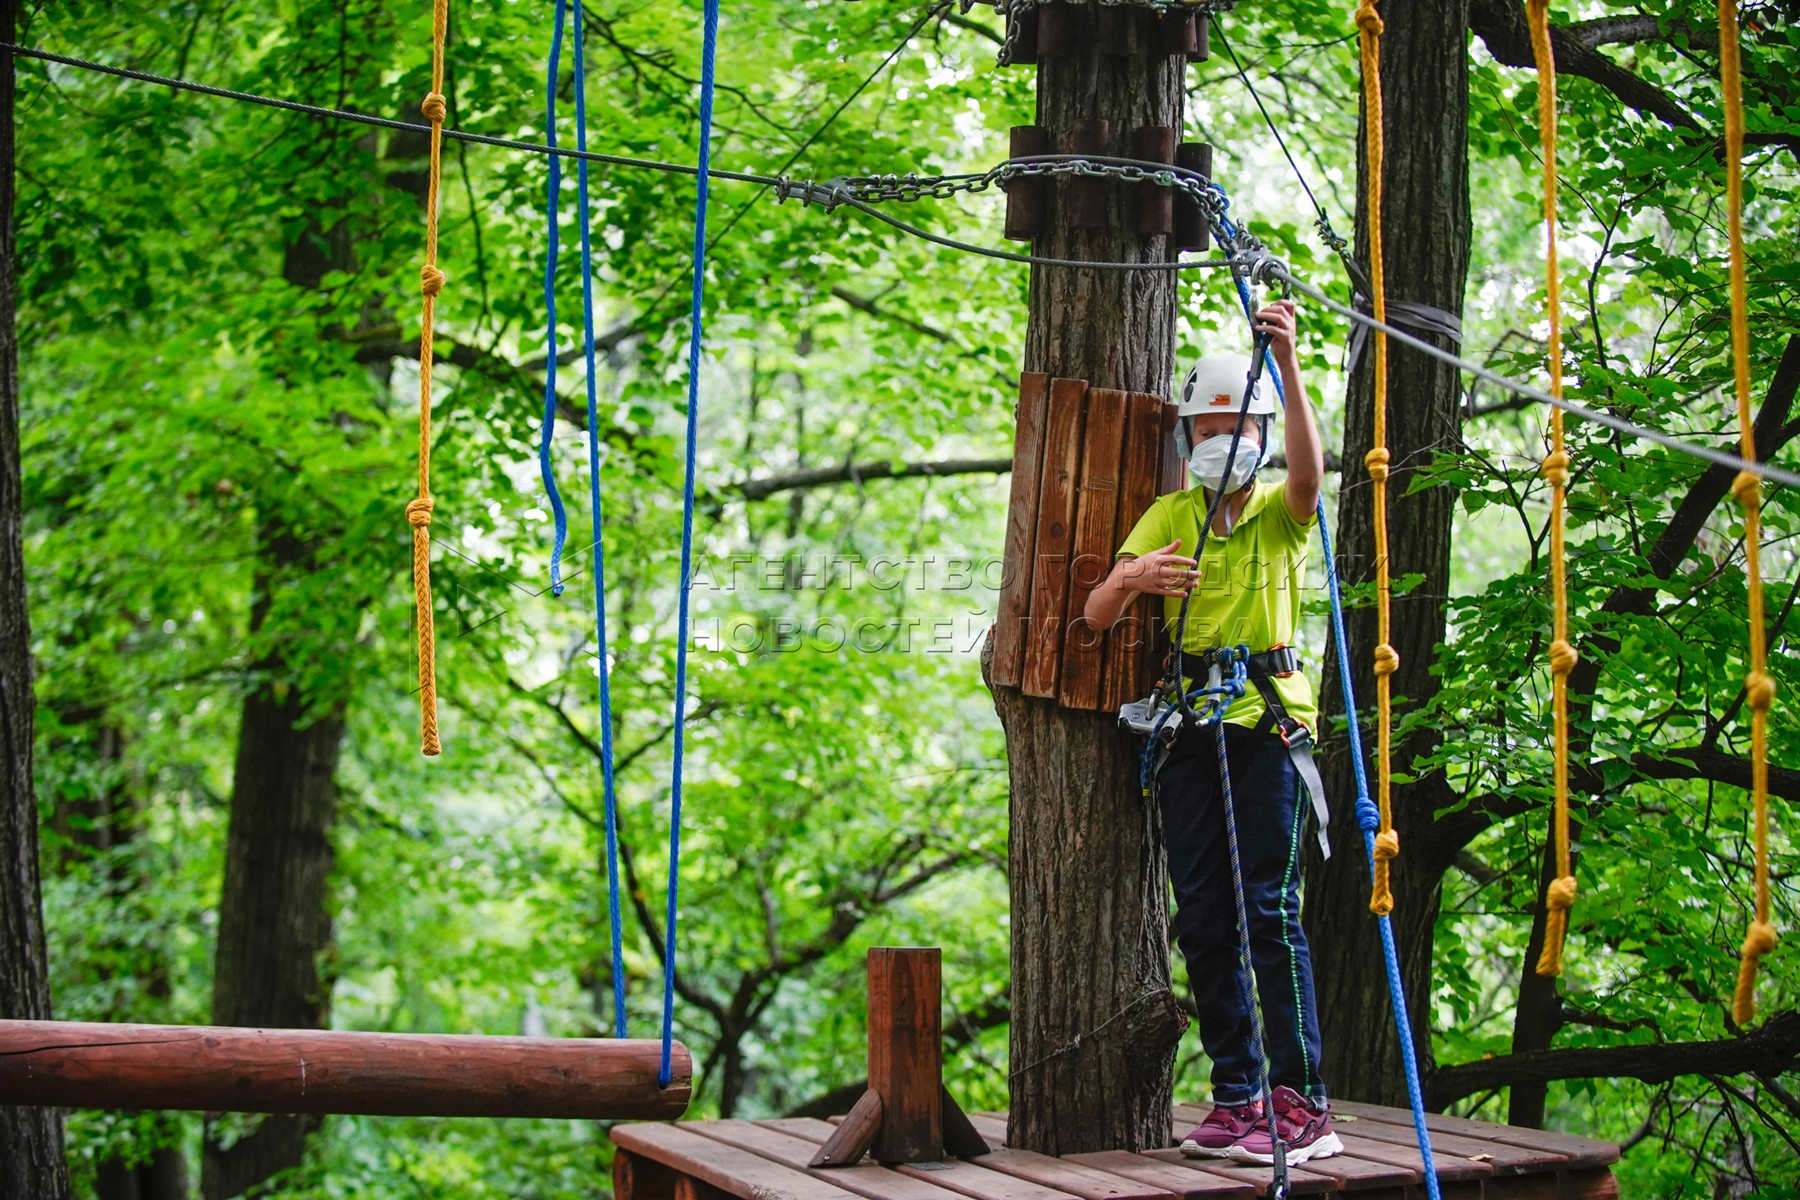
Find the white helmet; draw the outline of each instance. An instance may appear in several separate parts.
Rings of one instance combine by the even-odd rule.
[[[1245,390],[1252,367],[1252,359],[1248,354],[1220,353],[1201,357],[1190,368],[1177,398],[1178,416],[1189,417],[1211,412],[1237,413],[1243,407]],[[1276,411],[1276,402],[1260,378],[1250,396],[1247,414],[1256,417],[1272,417]]]

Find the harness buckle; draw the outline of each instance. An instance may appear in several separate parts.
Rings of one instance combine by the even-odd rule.
[[[1311,731],[1304,723],[1288,715],[1275,725],[1281,739],[1290,751],[1308,748],[1314,744],[1314,739]]]

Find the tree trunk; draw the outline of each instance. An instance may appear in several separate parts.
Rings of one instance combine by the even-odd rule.
[[[14,123],[15,85],[13,57],[0,55],[0,1018],[49,1020],[51,1013],[39,877],[37,811],[33,780],[34,696],[22,535],[22,483],[19,432],[19,382],[16,328],[16,230],[14,222],[15,150]],[[0,1195],[28,1200],[61,1198],[70,1195],[60,1111],[40,1108],[0,1107]],[[19,7],[17,0],[0,0],[0,41],[16,41]]]
[[[1173,1053],[1185,1023],[1171,990],[1166,877],[1158,814],[1138,794],[1138,746],[1109,714],[1069,710],[1011,687],[995,687],[994,700],[1007,737],[1011,802],[1010,866],[1012,1003],[1010,1144],[1049,1155],[1168,1144]],[[1175,298],[1173,273],[1032,269],[1025,370],[1088,380],[1094,386],[1168,394],[1173,353]],[[1111,155],[1131,155],[1130,131],[1141,126],[1182,127],[1184,60],[1156,53],[1101,58],[1091,37],[1082,37],[1066,56],[1045,57],[1039,69],[1037,124],[1047,128],[1052,149],[1069,150],[1074,121],[1094,117],[1112,122]],[[1113,196],[1111,230],[1072,230],[1066,217],[1066,188],[1057,188],[1036,253],[1063,258],[1156,261],[1168,254],[1167,239],[1130,233],[1131,196]],[[1125,468],[1156,471],[1155,462]]]
[[[328,1017],[329,983],[320,978],[317,959],[331,941],[326,889],[334,858],[330,838],[338,795],[334,777],[345,725],[341,701],[318,713],[318,700],[293,682],[296,666],[275,649],[256,665],[252,689],[245,699],[234,776],[214,975],[213,1021],[221,1025],[324,1028]],[[210,1125],[203,1149],[202,1200],[224,1200],[247,1192],[302,1161],[306,1137],[319,1122],[314,1116],[274,1115],[262,1119],[252,1132],[227,1146]],[[251,621],[253,633],[263,633],[273,591],[294,573],[318,568],[308,543],[272,518],[263,528]],[[283,275],[296,288],[316,288],[327,270],[353,264],[346,221],[338,221],[328,236],[310,228],[287,248]]]
[[[1536,965],[1547,938],[1547,910],[1542,902],[1548,883],[1557,875],[1554,844],[1547,828],[1545,843],[1541,854],[1538,884],[1534,897],[1534,918],[1524,958],[1520,966],[1520,987],[1516,1005],[1511,1052],[1515,1054],[1549,1049],[1563,1022],[1561,1001],[1557,978],[1537,975]],[[1508,1124],[1529,1128],[1543,1128],[1549,1083],[1541,1081],[1524,1081],[1508,1087]],[[1579,837],[1579,823],[1571,816],[1571,841]]]
[[[1387,297],[1462,312],[1471,231],[1467,184],[1467,0],[1384,0],[1381,74],[1385,121],[1384,239]],[[1328,1081],[1344,1098],[1403,1105],[1406,1094],[1376,923],[1368,911],[1369,871],[1353,809],[1354,783],[1341,738],[1328,739],[1324,770],[1333,805],[1333,843],[1340,851],[1323,869],[1311,862],[1305,918],[1314,958]],[[1407,496],[1409,481],[1438,445],[1455,443],[1461,427],[1460,381],[1457,371],[1413,350],[1390,345],[1388,444],[1392,454],[1388,517],[1392,576],[1420,572],[1425,581],[1408,595],[1394,597],[1391,640],[1401,663],[1391,682],[1397,708],[1419,706],[1438,690],[1428,670],[1444,635],[1454,493],[1439,487]],[[1436,846],[1430,833],[1435,809],[1450,799],[1440,780],[1433,778],[1394,789],[1395,822],[1403,852],[1394,864],[1395,926],[1415,1042],[1425,1070],[1431,1062],[1428,1016],[1433,932],[1444,873],[1456,848]],[[1347,585],[1373,578],[1374,544],[1368,473],[1362,459],[1373,443],[1373,351],[1364,353],[1349,388],[1337,530],[1340,569]],[[1373,724],[1371,654],[1378,641],[1373,607],[1347,613],[1354,679],[1365,729]],[[1324,710],[1341,719],[1336,646],[1325,661]],[[1422,733],[1394,748],[1398,765],[1431,748],[1432,736]],[[1357,219],[1359,258],[1367,265],[1367,213],[1360,186]],[[1359,176],[1368,168],[1359,151]]]

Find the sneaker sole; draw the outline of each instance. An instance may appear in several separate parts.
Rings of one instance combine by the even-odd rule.
[[[1190,1158],[1200,1158],[1223,1159],[1229,1156],[1230,1147],[1222,1147],[1214,1148],[1202,1146],[1191,1140],[1186,1140],[1180,1145],[1180,1150],[1183,1155]]]
[[[1334,1132],[1323,1136],[1306,1146],[1287,1149],[1286,1161],[1289,1166],[1299,1165],[1316,1158],[1330,1157],[1343,1153],[1344,1148],[1340,1138]],[[1252,1152],[1240,1145],[1233,1145],[1226,1154],[1232,1161],[1260,1165],[1273,1165],[1274,1156]]]

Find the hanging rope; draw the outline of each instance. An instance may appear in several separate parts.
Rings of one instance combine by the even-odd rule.
[[[676,932],[678,904],[683,759],[686,711],[686,679],[695,489],[700,358],[702,348],[707,213],[719,0],[705,0],[704,10],[698,167],[688,358],[688,386],[676,682],[674,699],[670,845],[665,936],[661,1067],[658,1082],[666,1087],[671,1077]]]
[[[554,538],[550,561],[551,594],[562,595],[561,558],[567,535],[566,511],[555,480],[551,451],[557,405],[556,383],[558,363],[555,279],[559,253],[559,196],[562,178],[560,155],[549,154],[546,200],[547,253],[544,286],[546,322],[544,403],[539,444],[540,475],[553,516]],[[556,99],[566,12],[565,0],[556,0],[550,53],[546,76],[546,115],[545,134],[547,146],[556,149]],[[584,312],[585,319],[591,322],[591,314]]]
[[[430,584],[430,525],[433,506],[429,485],[431,438],[431,394],[435,300],[444,285],[444,276],[437,266],[437,256],[442,128],[447,109],[443,89],[448,0],[434,0],[431,88],[420,109],[430,123],[425,262],[421,270],[422,312],[421,324],[418,476],[418,494],[404,509],[412,532],[417,634],[422,750],[427,755],[439,754],[435,676],[435,642]]]
[[[1766,638],[1759,545],[1761,492],[1758,476],[1746,470],[1737,475],[1732,490],[1743,508],[1747,566],[1749,670],[1745,683],[1746,698],[1752,714],[1752,800],[1754,812],[1755,910],[1744,942],[1733,1008],[1735,1021],[1742,1026],[1756,1017],[1755,986],[1760,959],[1775,948],[1778,938],[1772,922],[1768,857],[1767,750],[1767,717],[1777,687],[1766,669]],[[1744,130],[1738,23],[1733,0],[1719,0],[1721,74],[1726,128],[1725,147],[1729,223],[1733,361],[1742,457],[1754,461],[1756,450],[1750,395],[1749,340],[1746,271],[1742,226],[1742,165]]]
[[[1390,880],[1390,862],[1399,853],[1399,841],[1392,822],[1391,787],[1392,719],[1390,677],[1398,668],[1399,658],[1390,641],[1390,585],[1386,512],[1390,454],[1386,444],[1387,374],[1388,361],[1386,331],[1378,327],[1374,333],[1374,414],[1373,447],[1364,458],[1373,485],[1378,641],[1373,661],[1377,698],[1378,831],[1374,843],[1374,869],[1370,908],[1376,915],[1390,914],[1394,906]],[[1383,125],[1379,39],[1384,26],[1373,0],[1360,0],[1354,19],[1359,30],[1365,109],[1369,269],[1373,320],[1385,323],[1385,289],[1381,227],[1383,160]]]
[[[1576,898],[1577,884],[1572,870],[1569,805],[1568,678],[1579,658],[1568,637],[1568,610],[1566,576],[1566,496],[1570,459],[1565,447],[1563,411],[1553,408],[1550,421],[1551,450],[1542,465],[1542,473],[1550,485],[1550,568],[1554,635],[1547,654],[1553,678],[1554,739],[1554,835],[1557,875],[1547,886],[1545,940],[1535,972],[1544,976],[1560,975],[1569,912]],[[1554,56],[1549,34],[1548,0],[1528,0],[1528,14],[1539,85],[1538,118],[1544,165],[1544,205],[1546,236],[1546,292],[1550,394],[1559,398],[1563,395],[1560,281],[1557,241],[1557,92]]]

